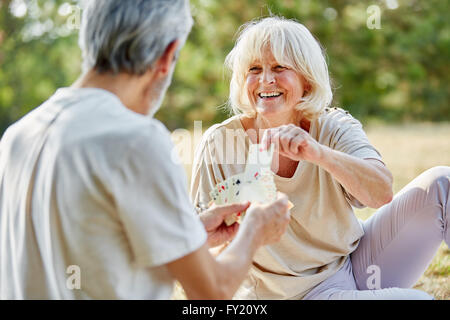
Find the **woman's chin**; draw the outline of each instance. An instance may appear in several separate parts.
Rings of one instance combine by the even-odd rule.
[[[280,116],[287,113],[288,111],[283,105],[277,104],[266,104],[264,105],[259,105],[256,107],[256,111],[258,115],[266,117],[275,117],[279,115]]]

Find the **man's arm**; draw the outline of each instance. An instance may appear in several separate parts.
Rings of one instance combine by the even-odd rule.
[[[288,208],[288,202],[286,196],[282,196],[275,202],[269,205],[262,206],[260,205],[250,206],[235,238],[225,250],[215,258],[209,253],[207,243],[194,252],[182,258],[167,264],[169,271],[182,285],[189,299],[231,299],[234,294],[246,276],[251,264],[253,256],[258,248],[263,245],[279,241],[285,230],[290,220]]]
[[[220,254],[216,259],[209,252],[209,247],[206,243],[198,250],[190,254],[167,265],[170,272],[181,284],[188,298],[193,300],[210,299],[231,299],[234,293],[237,289],[244,279],[250,267],[256,248],[251,235],[241,233],[242,237],[240,241],[236,238],[225,251]]]

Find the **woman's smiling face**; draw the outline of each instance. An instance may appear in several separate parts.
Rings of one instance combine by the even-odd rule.
[[[265,48],[263,52],[261,59],[255,61],[249,65],[246,76],[246,87],[248,98],[252,106],[258,114],[265,116],[273,116],[279,114],[289,114],[295,112],[295,106],[299,104],[304,95],[305,83],[304,79],[295,71],[289,67],[281,64],[277,62],[269,48]]]

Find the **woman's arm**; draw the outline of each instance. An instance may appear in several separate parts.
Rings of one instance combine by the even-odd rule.
[[[360,159],[342,152],[334,150],[321,144],[321,151],[320,156],[314,163],[318,165],[330,173],[345,189],[349,193],[366,206],[374,208],[378,208],[391,201],[393,196],[392,187],[393,178],[391,173],[382,163],[375,159]]]
[[[297,126],[293,125],[287,125],[276,128],[266,130],[262,142],[267,148],[272,142],[279,149],[279,153],[292,159],[297,161],[304,160],[311,162],[321,167],[330,173],[345,189],[349,193],[364,205],[374,208],[378,208],[392,200],[392,176],[388,169],[380,162],[374,159],[362,159],[330,148],[319,143],[309,135],[309,133]]]

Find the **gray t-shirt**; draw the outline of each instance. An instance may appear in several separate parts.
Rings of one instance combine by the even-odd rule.
[[[172,293],[173,280],[164,265],[196,250],[206,242],[206,233],[189,199],[184,170],[172,160],[172,145],[167,129],[158,121],[135,113],[126,108],[115,95],[100,89],[63,88],[57,91],[51,98],[8,129],[0,142],[0,299],[169,299]]]

